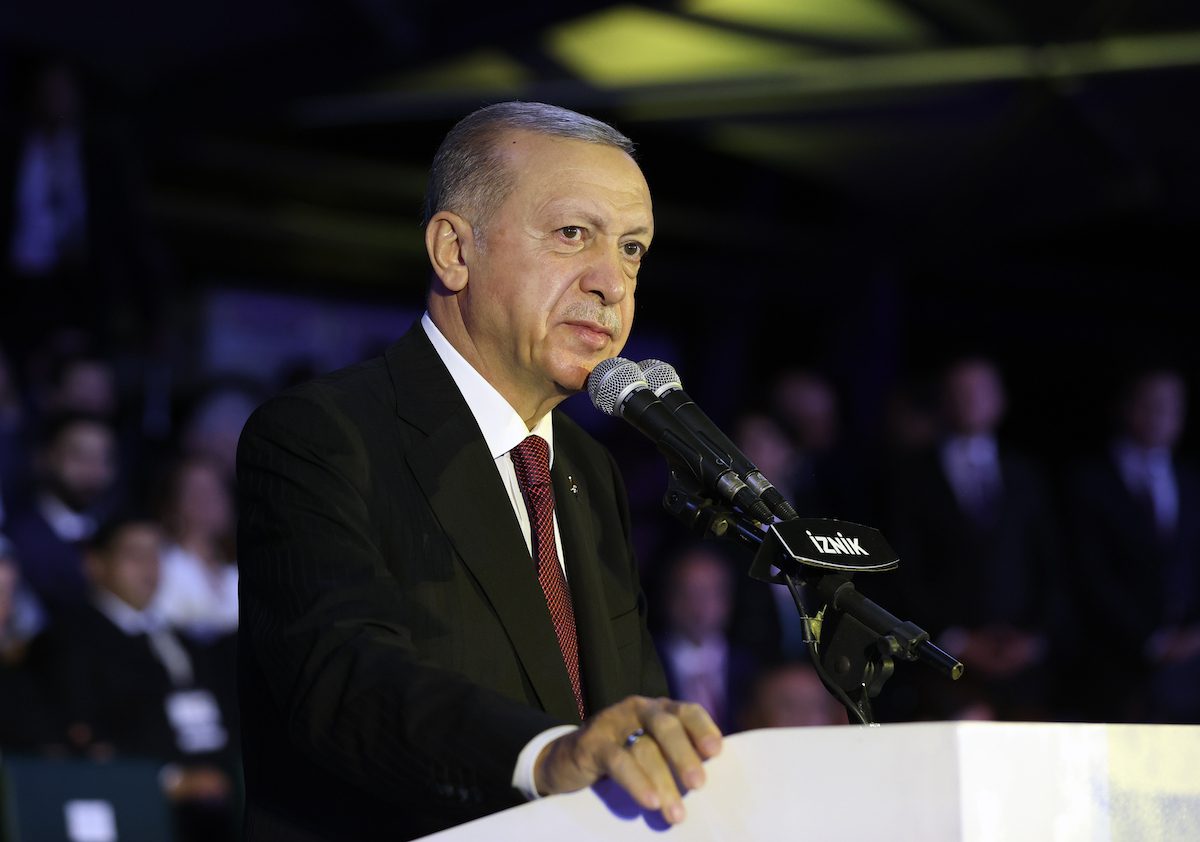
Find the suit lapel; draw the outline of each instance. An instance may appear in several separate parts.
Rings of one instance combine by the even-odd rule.
[[[463,563],[486,596],[500,620],[544,710],[569,722],[577,718],[576,705],[541,589],[510,502],[473,416],[419,325],[387,355],[397,395],[397,412],[429,435],[423,446],[412,448],[405,456],[429,503]]]
[[[563,446],[563,437],[557,433],[552,473],[560,534],[575,614],[586,703],[591,714],[616,701],[623,695],[624,682],[619,663],[615,657],[616,647],[612,632],[609,608],[600,575],[600,560],[597,553],[598,537],[594,533],[589,495],[591,491],[581,479],[583,475]]]

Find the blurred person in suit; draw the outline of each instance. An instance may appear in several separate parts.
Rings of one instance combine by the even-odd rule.
[[[150,315],[162,284],[149,283],[154,261],[138,200],[140,189],[130,145],[106,108],[85,92],[84,80],[76,67],[55,57],[35,57],[18,63],[18,118],[0,130],[0,243],[4,250],[0,280],[8,306],[0,309],[0,332],[16,357],[24,359],[51,328],[66,324],[118,339],[134,338],[139,331],[158,327]]]
[[[720,732],[700,705],[663,698],[667,686],[646,625],[623,483],[611,455],[555,407],[583,388],[594,365],[621,352],[630,332],[639,269],[654,232],[650,193],[627,138],[599,121],[548,104],[512,102],[477,110],[454,126],[435,155],[425,209],[425,243],[433,274],[424,317],[381,356],[295,388],[259,407],[245,427],[238,450],[240,599],[239,651],[247,804],[246,835],[253,840],[394,840],[418,836],[544,795],[577,790],[609,776],[642,806],[678,823],[685,812],[680,790],[703,784],[702,760],[720,751]]]
[[[744,562],[742,574],[736,577],[734,606],[728,635],[735,644],[750,651],[759,663],[770,664],[806,657],[808,651],[800,618],[787,586],[763,583],[744,574],[750,563],[748,557]],[[734,423],[733,436],[735,443],[789,501],[795,499],[795,482],[803,459],[793,440],[772,416],[763,412],[750,411],[739,416]],[[809,512],[801,511],[802,516],[809,516]]]
[[[52,717],[48,715],[45,694],[36,676],[29,668],[27,662],[31,645],[44,626],[43,612],[30,593],[23,587],[11,543],[0,533],[0,750],[19,751],[52,751],[56,742],[65,743],[65,735],[56,729]]]
[[[0,345],[0,529],[2,529],[6,518],[6,501],[11,501],[27,482],[31,464],[28,454],[28,416],[14,370],[4,348]]]
[[[77,736],[90,756],[141,756],[161,761],[164,793],[175,806],[181,840],[222,840],[234,836],[236,746],[235,719],[229,686],[223,684],[210,662],[152,610],[152,602],[159,580],[163,534],[155,521],[139,514],[123,514],[106,521],[88,542],[85,567],[90,589],[87,604],[55,613],[37,660],[50,690],[53,709],[64,727]]]
[[[31,498],[15,505],[6,527],[7,534],[16,547],[25,580],[49,608],[85,602],[86,586],[82,563],[82,546],[94,533],[116,479],[114,434],[108,422],[95,416],[70,412],[45,421],[41,433],[42,440],[35,459],[36,484]]]
[[[773,414],[792,442],[794,450],[790,475],[779,479],[764,473],[775,482],[785,482],[791,493],[790,499],[797,512],[808,517],[830,517],[865,523],[871,520],[865,473],[854,452],[843,443],[840,409],[837,394],[828,380],[817,372],[801,369],[789,369],[777,376],[771,388]]]
[[[1115,433],[1105,453],[1081,465],[1074,477],[1070,494],[1073,512],[1073,578],[1077,607],[1075,639],[1080,692],[1072,699],[1082,717],[1114,721],[1154,721],[1200,723],[1200,474],[1174,452],[1186,423],[1187,389],[1179,370],[1169,367],[1152,367],[1133,373],[1121,388],[1117,404]]]
[[[999,370],[989,359],[965,356],[950,363],[941,377],[942,437],[935,448],[912,455],[894,478],[886,533],[901,557],[899,571],[889,575],[898,593],[897,608],[932,634],[938,644],[968,665],[965,678],[953,684],[910,673],[895,683],[916,682],[917,694],[890,693],[887,702],[910,697],[912,705],[904,717],[956,717],[959,710],[1006,719],[1036,719],[1048,716],[1051,606],[1059,591],[1060,543],[1047,489],[1040,470],[1032,461],[999,440],[997,432],[1006,410],[1006,396]]]
[[[735,728],[735,713],[742,705],[744,694],[756,672],[757,663],[750,650],[730,642],[727,633],[733,602],[732,569],[725,556],[710,544],[696,544],[683,549],[666,565],[665,584],[662,593],[665,627],[656,637],[656,644],[666,674],[669,691],[672,697],[702,704],[722,730],[727,732]]]
[[[211,642],[236,632],[238,616],[238,575],[234,557],[234,501],[224,472],[210,457],[194,456],[182,458],[169,473],[164,494],[162,521],[169,542],[163,552],[161,581],[155,598],[155,610],[173,626],[194,639]]]

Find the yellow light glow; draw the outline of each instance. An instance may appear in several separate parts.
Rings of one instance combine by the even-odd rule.
[[[898,3],[887,0],[684,0],[682,7],[685,11],[721,20],[796,33],[817,36],[916,45],[928,42],[932,35],[924,23]]]
[[[719,28],[638,7],[616,7],[553,28],[546,35],[548,51],[574,72],[591,82],[602,85],[651,84],[769,73],[808,57],[825,54],[822,50],[781,45],[762,38],[723,31]]]
[[[481,49],[431,66],[414,73],[408,73],[386,81],[381,88],[433,92],[479,91],[484,92],[514,92],[530,81],[531,75],[524,66],[499,49]]]

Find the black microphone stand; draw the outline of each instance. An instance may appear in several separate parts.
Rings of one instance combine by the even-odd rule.
[[[749,575],[762,581],[787,585],[797,607],[814,668],[830,693],[863,725],[875,724],[869,699],[877,697],[895,669],[895,660],[920,661],[956,681],[963,673],[962,663],[929,641],[929,634],[913,623],[901,620],[857,591],[851,580],[853,573],[895,569],[898,560],[877,530],[840,521],[793,520],[764,524],[706,497],[701,486],[691,477],[672,469],[663,506],[693,532],[705,538],[735,541],[756,551]],[[870,550],[819,558],[799,554],[794,547],[813,533],[809,527],[832,532],[831,523],[850,533]],[[806,604],[814,594],[822,608],[814,614]]]

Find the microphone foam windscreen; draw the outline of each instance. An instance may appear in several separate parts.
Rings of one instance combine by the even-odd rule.
[[[639,381],[644,382],[641,371],[637,364],[624,358],[616,357],[601,361],[588,377],[587,386],[589,395],[595,407],[605,414],[611,416],[617,413],[618,403],[631,386]]]
[[[639,364],[642,375],[656,395],[661,397],[666,391],[683,389],[679,375],[672,365],[663,361],[655,359],[642,360]]]

